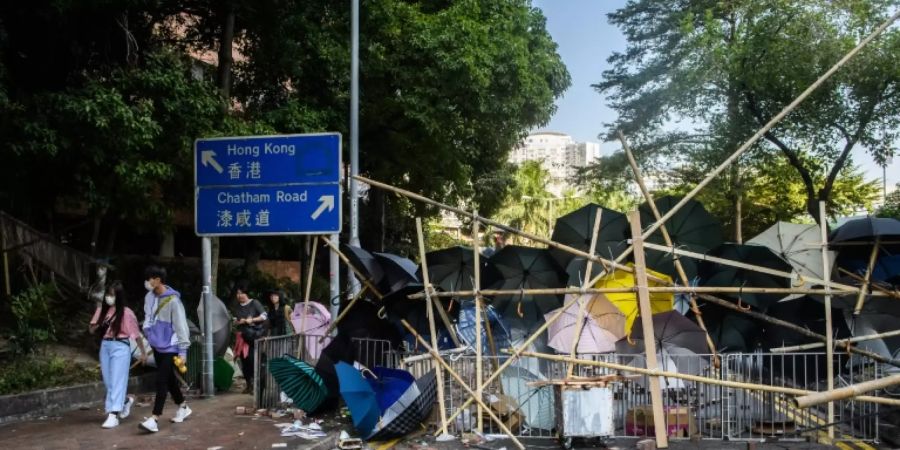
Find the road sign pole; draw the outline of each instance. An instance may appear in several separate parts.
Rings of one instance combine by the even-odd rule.
[[[340,272],[340,262],[339,257],[335,251],[331,250],[329,254],[329,269],[330,291],[330,296],[329,307],[332,318],[337,318],[339,313],[339,308],[341,300],[340,295],[340,280],[339,276]],[[328,239],[336,245],[339,245],[340,234],[332,234]]]
[[[211,284],[212,279],[211,260],[211,239],[203,236],[202,241],[203,279],[202,297],[204,314],[202,331],[204,339],[203,354],[203,394],[207,397],[213,397],[215,393],[213,370],[214,352],[212,322],[212,299],[214,294]]]
[[[359,6],[359,0],[352,0],[351,11],[351,87],[350,128],[351,138],[350,161],[350,228],[349,245],[360,246],[359,237],[359,186],[355,176],[359,174]],[[348,278],[351,295],[355,295],[360,289],[360,282],[350,273]]]

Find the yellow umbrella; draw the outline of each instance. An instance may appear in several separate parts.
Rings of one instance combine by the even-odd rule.
[[[605,298],[623,313],[625,317],[624,333],[630,334],[635,319],[639,314],[638,300],[636,291],[626,293],[610,293],[602,294]],[[622,270],[616,270],[601,279],[594,287],[599,288],[631,288],[635,286],[635,278],[633,273]],[[650,293],[651,310],[654,314],[673,310],[674,295],[670,293]],[[664,274],[647,269],[648,274],[671,282],[671,278]],[[649,286],[664,286],[664,284],[648,280]],[[596,310],[592,307],[591,312],[592,316],[604,313]],[[602,304],[604,302],[593,302],[592,306]]]

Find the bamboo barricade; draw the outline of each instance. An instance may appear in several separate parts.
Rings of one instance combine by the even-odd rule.
[[[628,215],[632,236],[636,236],[634,240],[634,285],[639,286],[638,295],[638,303],[642,328],[645,354],[645,362],[648,370],[658,370],[655,332],[652,319],[652,311],[649,294],[647,290],[648,285],[645,266],[645,257],[643,247],[643,239],[640,235],[641,228],[639,211],[633,209]],[[659,377],[649,377],[651,403],[654,422],[660,425],[655,427],[655,439],[657,448],[668,448],[668,432],[667,427],[662,426],[665,422],[665,416],[660,381]]]
[[[304,313],[301,319],[301,330],[295,330],[299,333],[306,334],[305,326],[311,292],[311,288],[315,265],[318,240],[318,236],[314,236],[313,238],[310,261],[309,270],[308,269],[306,284],[304,294],[304,304],[303,302]],[[303,346],[298,346],[298,354],[301,347]]]
[[[825,288],[828,291],[824,297],[825,318],[826,322],[825,333],[826,361],[827,391],[834,391],[834,366],[833,355],[834,347],[833,343],[832,312],[831,304],[830,286],[826,285]],[[820,228],[821,250],[823,273],[826,279],[830,278],[830,271],[827,245],[828,241],[826,216],[825,215],[826,201],[819,201],[819,218]],[[834,402],[828,402],[826,424],[834,424]],[[834,440],[835,430],[833,425],[829,425],[827,432],[830,440]],[[860,292],[864,292],[861,288]]]
[[[318,340],[318,344],[322,344],[325,340],[337,326],[340,321],[344,318],[358,301],[363,298],[363,294],[370,288],[365,286],[353,296],[347,306],[341,310],[339,314]]]
[[[648,369],[601,361],[587,360],[572,358],[565,355],[558,355],[524,351],[519,355],[566,363],[573,362],[582,365],[600,367],[618,371],[636,373],[653,377],[660,377],[673,378],[731,388],[751,390],[796,396],[801,396],[816,393],[815,391],[779,386],[724,380],[688,374]],[[884,405],[900,406],[900,399],[896,399],[864,395],[855,396],[854,400]]]
[[[824,295],[827,291],[823,289],[789,288],[737,287],[727,286],[723,287],[713,286],[647,286],[648,292],[655,293],[678,293],[703,294],[717,293],[748,294],[752,293],[781,294],[807,294]],[[527,295],[551,295],[574,294],[625,293],[636,293],[639,287],[617,287],[587,288],[569,287],[567,288],[500,289],[483,289],[478,292],[485,296],[522,294]],[[433,292],[432,297],[456,297],[461,296],[470,297],[476,293],[472,290]],[[846,296],[855,295],[855,292],[847,291],[829,291],[834,296]],[[425,299],[425,293],[415,293],[407,296],[411,299]]]
[[[585,301],[579,298],[579,306],[575,322],[576,330],[573,336],[570,353],[570,357],[576,357],[578,345],[583,331],[584,318],[588,304],[591,300]],[[598,208],[596,212],[589,251],[590,254],[594,254],[598,237],[599,230],[602,218],[602,209]],[[582,288],[589,287],[586,283],[590,280],[592,269],[593,261],[589,260],[586,263],[585,279]],[[575,365],[571,363],[567,369],[567,378],[573,377]]]
[[[846,344],[850,344],[872,340],[900,336],[900,330],[892,330],[894,331],[859,336],[835,341],[836,345],[841,343]],[[792,346],[773,348],[769,349],[771,353],[786,353],[797,352],[824,347],[825,343],[819,342],[821,343],[814,343]]]
[[[636,182],[641,192],[653,214],[655,220],[660,221],[661,215],[651,194],[645,184],[642,173],[630,148],[624,135],[621,130],[617,130],[617,134],[630,165]],[[714,363],[717,368],[719,363],[716,347],[709,334],[701,312],[693,295],[688,296],[690,306],[697,320],[699,327],[703,330],[710,353],[714,356]],[[692,285],[681,262],[678,258],[673,258],[674,266],[684,287]],[[664,223],[659,229],[666,245],[674,248],[674,244],[668,232],[667,228]]]
[[[658,220],[640,235],[645,239],[651,235],[691,200],[705,187],[750,148],[771,129],[799,105],[814,91],[873,40],[877,37],[889,26],[900,17],[900,9],[869,34],[823,74],[819,77],[796,98],[771,119],[716,168],[712,171],[677,203]],[[629,246],[621,255],[615,259],[617,263],[633,251],[633,246]],[[590,283],[596,283],[599,277]]]
[[[807,408],[825,403],[831,404],[835,401],[853,398],[859,399],[861,394],[886,388],[895,385],[900,384],[900,374],[896,374],[890,376],[867,381],[844,387],[823,392],[817,392],[797,397],[792,400],[795,407],[802,408]]]
[[[427,264],[421,218],[416,217],[416,227],[420,259],[422,262],[422,279],[425,291],[427,304],[426,308],[431,344],[432,348],[437,349],[438,338],[434,318],[435,310],[441,308],[435,308],[434,301],[430,294],[432,290]],[[441,424],[440,431],[445,434],[448,432],[445,406],[443,372],[440,368],[436,368],[436,381],[439,388],[437,392],[437,397],[440,411],[439,416],[441,420]],[[453,329],[448,327],[448,331]]]
[[[870,288],[885,294],[886,295],[895,298],[900,299],[900,291],[892,291],[876,283],[868,285]],[[858,275],[838,266],[838,271],[843,274],[857,281],[862,282],[864,281],[864,278]]]
[[[465,382],[446,362],[437,351],[426,342],[411,326],[406,320],[401,320],[402,325],[416,338],[417,342],[425,348],[432,356],[435,361],[454,378],[461,387],[466,391],[469,396],[469,400],[475,401],[489,416],[498,426],[512,441],[519,449],[524,450],[524,445],[520,442],[503,422],[491,409]],[[438,390],[439,393],[443,391],[444,385],[439,383]]]
[[[855,315],[859,315],[864,305],[866,295],[871,279],[871,274],[872,274],[879,250],[880,244],[880,236],[877,236],[873,247],[871,251],[865,275],[858,295],[856,304],[853,313]]]
[[[483,345],[482,340],[482,307],[483,301],[480,292],[480,250],[479,221],[473,219],[472,223],[473,255],[473,290],[477,293],[474,295],[475,309],[475,340],[476,362],[476,396],[483,399],[483,372],[482,349]],[[480,405],[477,408],[476,424],[478,433],[483,433],[483,411]],[[423,266],[427,263],[424,259],[422,262]]]
[[[374,295],[380,300],[383,298],[383,295],[371,281],[367,276],[363,275],[361,271],[356,267],[338,247],[327,238],[323,236],[319,237],[326,243],[354,273],[372,293]]]

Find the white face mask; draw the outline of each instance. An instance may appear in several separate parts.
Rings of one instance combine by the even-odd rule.
[[[114,306],[115,302],[115,296],[107,295],[104,299],[106,304],[110,306]]]
[[[153,290],[153,287],[150,281],[145,279],[144,286],[147,291],[149,291]]]

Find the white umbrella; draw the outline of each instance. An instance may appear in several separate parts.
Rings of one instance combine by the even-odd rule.
[[[553,389],[548,385],[539,387],[529,386],[529,382],[542,381],[546,378],[523,367],[512,365],[502,373],[501,380],[504,394],[512,398],[519,406],[519,411],[525,418],[526,425],[532,428],[548,430],[555,428],[554,402]]]
[[[797,224],[785,222],[778,222],[747,242],[749,244],[761,245],[769,248],[788,262],[801,279],[806,278],[824,279],[821,246],[822,241],[819,226],[812,224]],[[836,252],[828,251],[828,267],[830,272],[836,256]],[[785,300],[801,297],[803,295],[792,295],[785,298]]]
[[[220,356],[224,354],[229,344],[231,331],[231,321],[230,314],[226,306],[217,296],[212,295],[212,326],[214,350],[215,355]],[[202,296],[197,310],[201,325],[200,328],[203,329],[203,322],[205,318],[204,311],[204,304]]]

